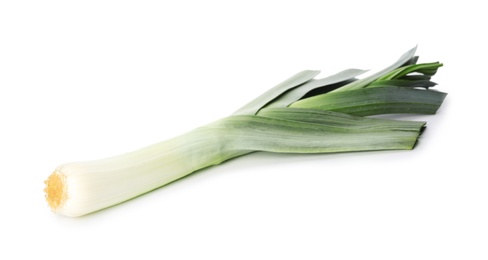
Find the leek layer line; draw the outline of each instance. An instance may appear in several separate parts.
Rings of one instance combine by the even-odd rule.
[[[447,94],[430,89],[438,84],[430,80],[443,64],[437,62],[417,64],[418,59],[415,48],[402,55],[395,63],[367,77],[358,79],[365,70],[349,69],[321,79],[314,79],[319,71],[309,70],[298,73],[259,96],[229,116],[176,137],[129,153],[93,161],[67,163],[58,166],[45,182],[46,201],[53,212],[71,217],[82,216],[123,202],[168,184],[201,169],[222,163],[232,158],[259,151],[282,153],[326,153],[383,150],[408,150],[414,148],[427,122],[407,121],[371,118],[364,116],[394,113],[435,114]]]

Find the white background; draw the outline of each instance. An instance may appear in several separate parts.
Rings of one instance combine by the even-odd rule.
[[[0,2],[0,172],[1,176],[0,259],[308,259],[488,259],[488,179],[486,165],[486,103],[487,17],[481,1],[247,1],[57,1],[7,1]],[[328,75],[348,68],[379,69],[395,61],[401,54],[417,44],[421,62],[442,61],[445,65],[435,77],[439,90],[450,93],[436,116],[404,116],[399,118],[428,121],[428,126],[415,150],[318,155],[282,155],[255,153],[206,170],[126,203],[80,218],[69,218],[52,214],[44,200],[43,181],[58,164],[71,161],[97,159],[133,150],[169,138],[228,115],[253,98],[295,73],[305,69],[317,69]]]

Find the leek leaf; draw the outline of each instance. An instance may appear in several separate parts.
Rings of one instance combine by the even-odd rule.
[[[267,105],[264,107],[286,107],[292,103],[302,98],[309,92],[315,89],[330,86],[342,82],[347,82],[362,74],[366,72],[365,70],[353,69],[348,69],[335,74],[328,77],[316,80],[311,80],[297,88],[290,90],[282,95],[278,97]]]
[[[294,103],[289,107],[322,109],[350,114],[363,116],[383,114],[400,113],[425,114],[435,114],[447,94],[442,92],[426,90],[398,87],[376,87],[359,89],[340,92],[332,92],[301,100]]]
[[[409,127],[396,127],[375,128],[358,130],[353,128],[312,123],[259,116],[236,115],[226,118],[206,127],[217,131],[218,136],[226,140],[222,149],[229,149],[255,151],[263,151],[285,153],[323,153],[356,151],[402,149],[412,149],[417,141],[420,134],[420,129],[424,127],[424,122],[415,122]]]
[[[390,80],[376,81],[370,84],[367,88],[378,87],[384,87],[393,86],[402,87],[421,88],[426,88],[433,87],[437,85],[438,84],[429,80],[418,80],[398,79],[394,79]]]
[[[343,87],[335,90],[331,92],[336,92],[363,88],[372,82],[379,78],[380,78],[389,73],[393,70],[398,68],[409,62],[410,62],[414,59],[414,55],[417,47],[415,47],[404,54],[394,63],[386,68],[363,79],[359,80],[358,80]]]
[[[406,76],[410,73],[414,73],[415,72],[420,73],[427,76],[432,76],[436,74],[438,68],[443,66],[443,64],[438,62],[433,62],[435,63],[428,63],[411,65],[399,68],[378,79],[378,81],[394,79],[397,79]]]
[[[312,79],[320,73],[320,71],[312,70],[306,70],[296,74],[283,82],[272,88],[250,102],[233,113],[235,115],[253,115],[257,113],[260,109],[268,103],[288,90],[296,87]]]

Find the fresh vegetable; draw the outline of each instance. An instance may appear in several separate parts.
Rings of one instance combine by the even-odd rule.
[[[442,63],[417,64],[416,47],[406,53],[395,63],[383,70],[362,79],[355,78],[366,71],[350,69],[322,79],[314,79],[320,72],[307,70],[299,73],[273,88],[227,117],[166,141],[126,154],[94,161],[69,163],[58,166],[46,181],[45,193],[48,204],[54,212],[68,216],[80,216],[112,206],[153,190],[203,168],[221,163],[231,158],[257,151],[284,153],[321,153],[400,149],[413,149],[426,123],[422,122],[390,120],[364,117],[371,115],[396,113],[435,114],[447,94],[429,89],[437,85],[430,80]]]

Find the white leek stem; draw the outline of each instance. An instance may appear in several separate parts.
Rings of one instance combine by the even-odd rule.
[[[94,161],[68,163],[58,166],[54,172],[47,181],[46,196],[52,210],[65,216],[81,216],[125,201],[155,189],[185,176],[199,169],[220,163],[233,154],[224,152],[223,140],[214,135],[212,130],[200,128],[193,131],[169,140],[127,154]]]

